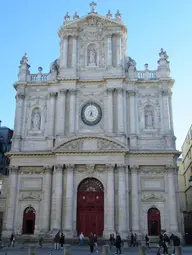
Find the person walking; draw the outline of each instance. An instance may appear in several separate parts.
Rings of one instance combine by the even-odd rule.
[[[94,234],[94,245],[96,252],[99,252],[98,249],[97,236],[98,235]]]
[[[55,235],[54,242],[54,247],[56,250],[59,249],[60,239],[60,231]]]
[[[120,236],[119,233],[117,233],[116,238],[116,254],[121,254],[121,245],[122,241]]]
[[[89,236],[89,241],[90,253],[93,253],[94,249],[94,237],[92,231]]]
[[[65,242],[65,237],[63,233],[61,233],[60,242],[60,248],[63,249]]]
[[[146,247],[149,249],[149,238],[147,234],[146,233],[145,238]]]
[[[81,234],[79,236],[79,244],[82,245],[83,245],[84,241],[84,235],[82,231]]]
[[[13,232],[10,238],[10,242],[8,246],[9,247],[12,245],[13,248],[15,245],[15,236]]]
[[[170,239],[172,241],[173,247],[172,255],[175,255],[175,248],[176,246],[180,246],[180,242],[181,244],[180,240],[181,239],[177,236],[173,234],[171,234]]]

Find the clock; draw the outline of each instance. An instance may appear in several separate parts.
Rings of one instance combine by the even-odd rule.
[[[97,103],[93,102],[87,102],[82,108],[81,113],[81,117],[83,122],[87,125],[91,126],[95,125],[99,123],[102,117],[102,112],[101,108]]]

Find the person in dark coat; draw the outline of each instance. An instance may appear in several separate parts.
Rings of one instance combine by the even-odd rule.
[[[121,245],[122,241],[120,236],[119,233],[117,233],[116,238],[116,244],[115,242],[116,246],[116,254],[121,254]]]
[[[146,247],[149,248],[149,238],[147,234],[146,233],[145,238]]]
[[[65,237],[63,233],[62,232],[60,239],[60,246],[62,250],[65,243]]]
[[[134,236],[132,232],[131,234],[130,246],[131,248],[134,244]]]
[[[90,253],[93,253],[94,249],[94,237],[92,231],[89,236],[89,241]]]
[[[60,230],[55,236],[54,240],[55,248],[55,249],[59,249],[60,237]]]
[[[109,242],[110,244],[110,251],[112,248],[115,244],[115,239],[114,234],[110,234]]]
[[[173,250],[172,254],[175,254],[175,248],[176,246],[180,246],[181,242],[180,243],[180,238],[177,236],[173,234],[170,236],[170,240],[172,240],[173,246]]]
[[[15,236],[13,232],[10,238],[10,242],[8,246],[9,247],[12,245],[14,248],[15,242]]]

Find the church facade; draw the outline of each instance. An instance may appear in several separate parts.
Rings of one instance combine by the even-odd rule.
[[[174,80],[170,78],[170,71],[168,57],[164,49],[160,50],[157,70],[149,70],[146,63],[144,71],[138,71],[134,60],[126,55],[126,43],[127,29],[123,23],[120,12],[116,13],[114,18],[109,11],[105,17],[99,15],[92,4],[90,13],[81,19],[76,12],[72,20],[67,13],[58,33],[60,40],[60,56],[51,65],[49,73],[44,74],[41,67],[38,68],[39,73],[31,75],[27,57],[25,54],[20,62],[18,80],[14,85],[17,92],[14,134],[12,141],[12,150],[8,153],[10,160],[9,191],[6,207],[3,236],[9,236],[13,232],[17,235],[52,235],[61,229],[68,238],[83,232],[87,236],[92,231],[99,236],[108,238],[109,234],[117,231],[125,238],[131,230],[135,233],[140,234],[158,235],[161,229],[165,229],[169,232],[179,233],[181,228],[178,194],[178,184],[176,160],[179,154],[175,146],[175,139],[173,127],[171,92]]]

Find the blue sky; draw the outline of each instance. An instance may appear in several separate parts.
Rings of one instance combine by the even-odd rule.
[[[97,0],[97,12],[101,15],[106,15],[109,8],[114,15],[118,8],[121,12],[123,20],[128,29],[128,43],[127,54],[136,60],[138,70],[144,69],[144,64],[149,63],[149,69],[156,69],[159,51],[162,46],[166,50],[169,57],[171,69],[171,75],[175,80],[175,84],[173,90],[173,108],[175,135],[177,136],[177,148],[180,149],[189,128],[192,122],[191,114],[192,88],[192,81],[191,77],[192,73],[192,17],[191,13],[192,7],[192,1],[190,0],[126,0]],[[1,26],[0,33],[0,69],[1,77],[0,86],[1,90],[0,99],[0,117],[3,126],[7,126],[13,128],[15,109],[15,91],[12,84],[17,80],[19,62],[25,51],[28,54],[31,73],[36,73],[38,66],[42,66],[45,72],[49,71],[50,63],[59,56],[59,40],[57,32],[67,11],[72,17],[77,10],[80,16],[85,16],[90,10],[89,4],[92,0],[72,0],[68,1],[62,0],[53,1],[49,0],[34,1],[12,0],[2,1],[0,11],[0,22]]]

